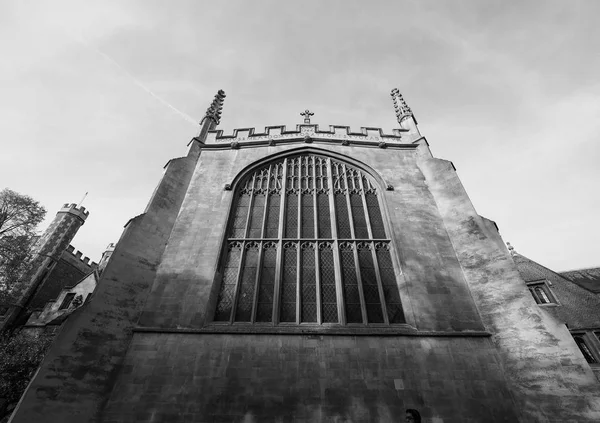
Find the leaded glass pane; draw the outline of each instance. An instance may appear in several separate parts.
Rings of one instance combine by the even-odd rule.
[[[302,238],[315,238],[314,229],[314,207],[313,200],[314,202],[313,194],[309,192],[302,192],[301,197],[302,210],[301,211],[302,215],[301,232]]]
[[[315,248],[313,243],[303,243],[301,250],[301,322],[316,322],[317,320],[316,276],[315,261]]]
[[[277,245],[272,242],[264,243],[263,251],[262,266],[259,282],[258,301],[256,315],[256,322],[271,322],[272,320],[274,293],[277,253]]]
[[[283,262],[281,286],[280,311],[280,322],[296,322],[296,306],[297,274],[297,247],[295,243],[284,243],[283,258]]]
[[[367,192],[365,195],[373,236],[376,239],[381,239],[386,238],[384,226],[380,208],[377,196],[374,192]]]
[[[258,261],[259,244],[255,242],[253,242],[246,245],[246,252],[244,260],[242,273],[238,295],[237,306],[235,318],[235,322],[247,322],[251,321],[253,303],[254,301],[254,294]]]
[[[371,247],[371,245],[367,243],[361,243],[357,246],[360,271],[368,322],[371,323],[382,323],[384,322],[378,285],[377,278],[373,262]]]
[[[352,237],[351,233],[350,224],[348,213],[348,209],[346,201],[346,195],[342,192],[337,192],[334,196],[335,202],[338,234],[338,237],[344,239],[348,239]]]
[[[356,269],[352,244],[348,243],[344,243],[340,245],[341,270],[343,283],[343,288],[346,316],[347,323],[363,323],[361,308],[361,305],[358,282],[356,273]]]
[[[338,315],[336,287],[333,252],[332,247],[330,243],[322,243],[319,247],[320,260],[319,264],[322,308],[322,321],[325,323],[338,323]]]
[[[286,216],[285,237],[288,238],[298,238],[298,197],[297,193],[293,192],[287,194]]]
[[[350,201],[352,212],[353,221],[354,225],[355,237],[360,239],[363,238],[368,238],[368,232],[367,225],[364,213],[364,210],[361,193],[350,193]]]
[[[389,323],[404,323],[404,317],[394,270],[389,249],[389,245],[386,243],[376,243],[376,254],[379,267],[382,285],[387,311]]]
[[[242,191],[239,196],[233,220],[231,231],[231,238],[241,238],[245,237],[246,231],[246,224],[247,220],[248,210],[250,199],[250,193]]]
[[[249,227],[248,236],[250,238],[260,238],[262,234],[263,214],[264,216],[265,201],[266,197],[264,193],[255,193],[253,200],[253,205],[251,210]]]
[[[218,296],[214,320],[217,321],[230,321],[231,313],[237,281],[238,271],[241,254],[241,243],[235,242],[230,244],[227,253],[220,290]]]
[[[276,193],[269,194],[267,213],[266,231],[265,238],[277,238],[278,236],[280,212],[280,204],[281,198],[280,194]]]
[[[317,203],[318,211],[317,211],[319,227],[319,237],[324,238],[331,238],[331,220],[329,202],[329,194],[322,192],[317,194]]]

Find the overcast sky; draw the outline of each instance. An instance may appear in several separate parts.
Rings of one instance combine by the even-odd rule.
[[[492,1],[146,1],[14,1],[0,1],[0,184],[39,200],[49,211],[43,230],[64,202],[79,202],[86,191],[90,192],[84,203],[91,215],[74,240],[74,246],[97,262],[107,243],[117,241],[127,220],[143,211],[169,159],[187,154],[186,143],[198,133],[198,123],[219,88],[227,92],[221,128],[230,133],[236,127],[301,124],[300,112],[309,107],[315,114],[312,121],[321,125],[379,126],[388,132],[397,125],[389,93],[397,86],[414,112],[435,156],[452,161],[478,213],[497,222],[504,240],[512,243],[517,251],[557,271],[599,266],[600,165],[600,1],[520,2]]]

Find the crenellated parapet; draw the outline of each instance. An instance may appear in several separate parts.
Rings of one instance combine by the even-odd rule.
[[[73,203],[69,204],[70,203],[65,203],[59,211],[58,213],[69,213],[81,219],[85,222],[85,221],[89,215],[89,211],[86,210],[85,207],[81,206],[78,207],[77,204]]]
[[[98,265],[99,264],[93,261],[90,261],[90,257],[84,256],[82,252],[75,249],[74,245],[69,245],[65,251],[65,254],[68,254],[71,258],[76,260],[78,261],[82,264],[90,268],[90,270],[97,267]]]
[[[359,131],[354,131],[348,126],[332,125],[326,130],[321,130],[317,124],[298,124],[294,130],[288,130],[285,125],[265,127],[264,131],[257,132],[255,128],[247,128],[235,129],[232,134],[223,134],[223,130],[209,131],[203,144],[204,148],[235,148],[266,146],[291,143],[326,143],[384,148],[412,148],[415,140],[408,136],[408,131],[404,129],[393,129],[391,133],[385,133],[381,128],[371,127],[361,127]]]

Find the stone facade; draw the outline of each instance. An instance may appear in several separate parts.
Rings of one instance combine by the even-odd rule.
[[[596,268],[557,273],[534,261],[516,252],[511,247],[512,257],[523,280],[536,300],[541,311],[550,315],[558,322],[564,324],[573,337],[577,339],[581,353],[600,381],[600,269]]]
[[[13,416],[12,422],[128,422],[403,421],[405,408],[418,409],[426,422],[501,422],[600,421],[600,386],[565,326],[536,306],[494,224],[476,213],[450,161],[433,158],[412,114],[398,114],[400,127],[387,137],[380,129],[366,128],[353,132],[344,126],[322,131],[307,122],[278,140],[270,129],[257,136],[252,130],[237,131],[230,137],[214,131],[224,95],[218,95],[203,122],[200,134],[191,141],[188,156],[169,161],[165,173],[145,212],[129,221],[89,304],[66,322]],[[392,248],[395,273],[406,323],[394,325],[347,325],[215,324],[213,317],[219,289],[227,224],[238,184],[245,174],[268,161],[299,154],[313,154],[338,160],[362,170],[376,180]]]

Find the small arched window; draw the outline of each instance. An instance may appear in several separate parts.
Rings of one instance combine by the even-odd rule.
[[[328,157],[306,154],[279,159],[251,172],[237,184],[227,235],[225,256],[222,262],[222,276],[214,318],[218,322],[239,322],[285,324],[396,324],[405,322],[392,260],[390,240],[383,221],[380,195],[371,176],[350,165]]]

